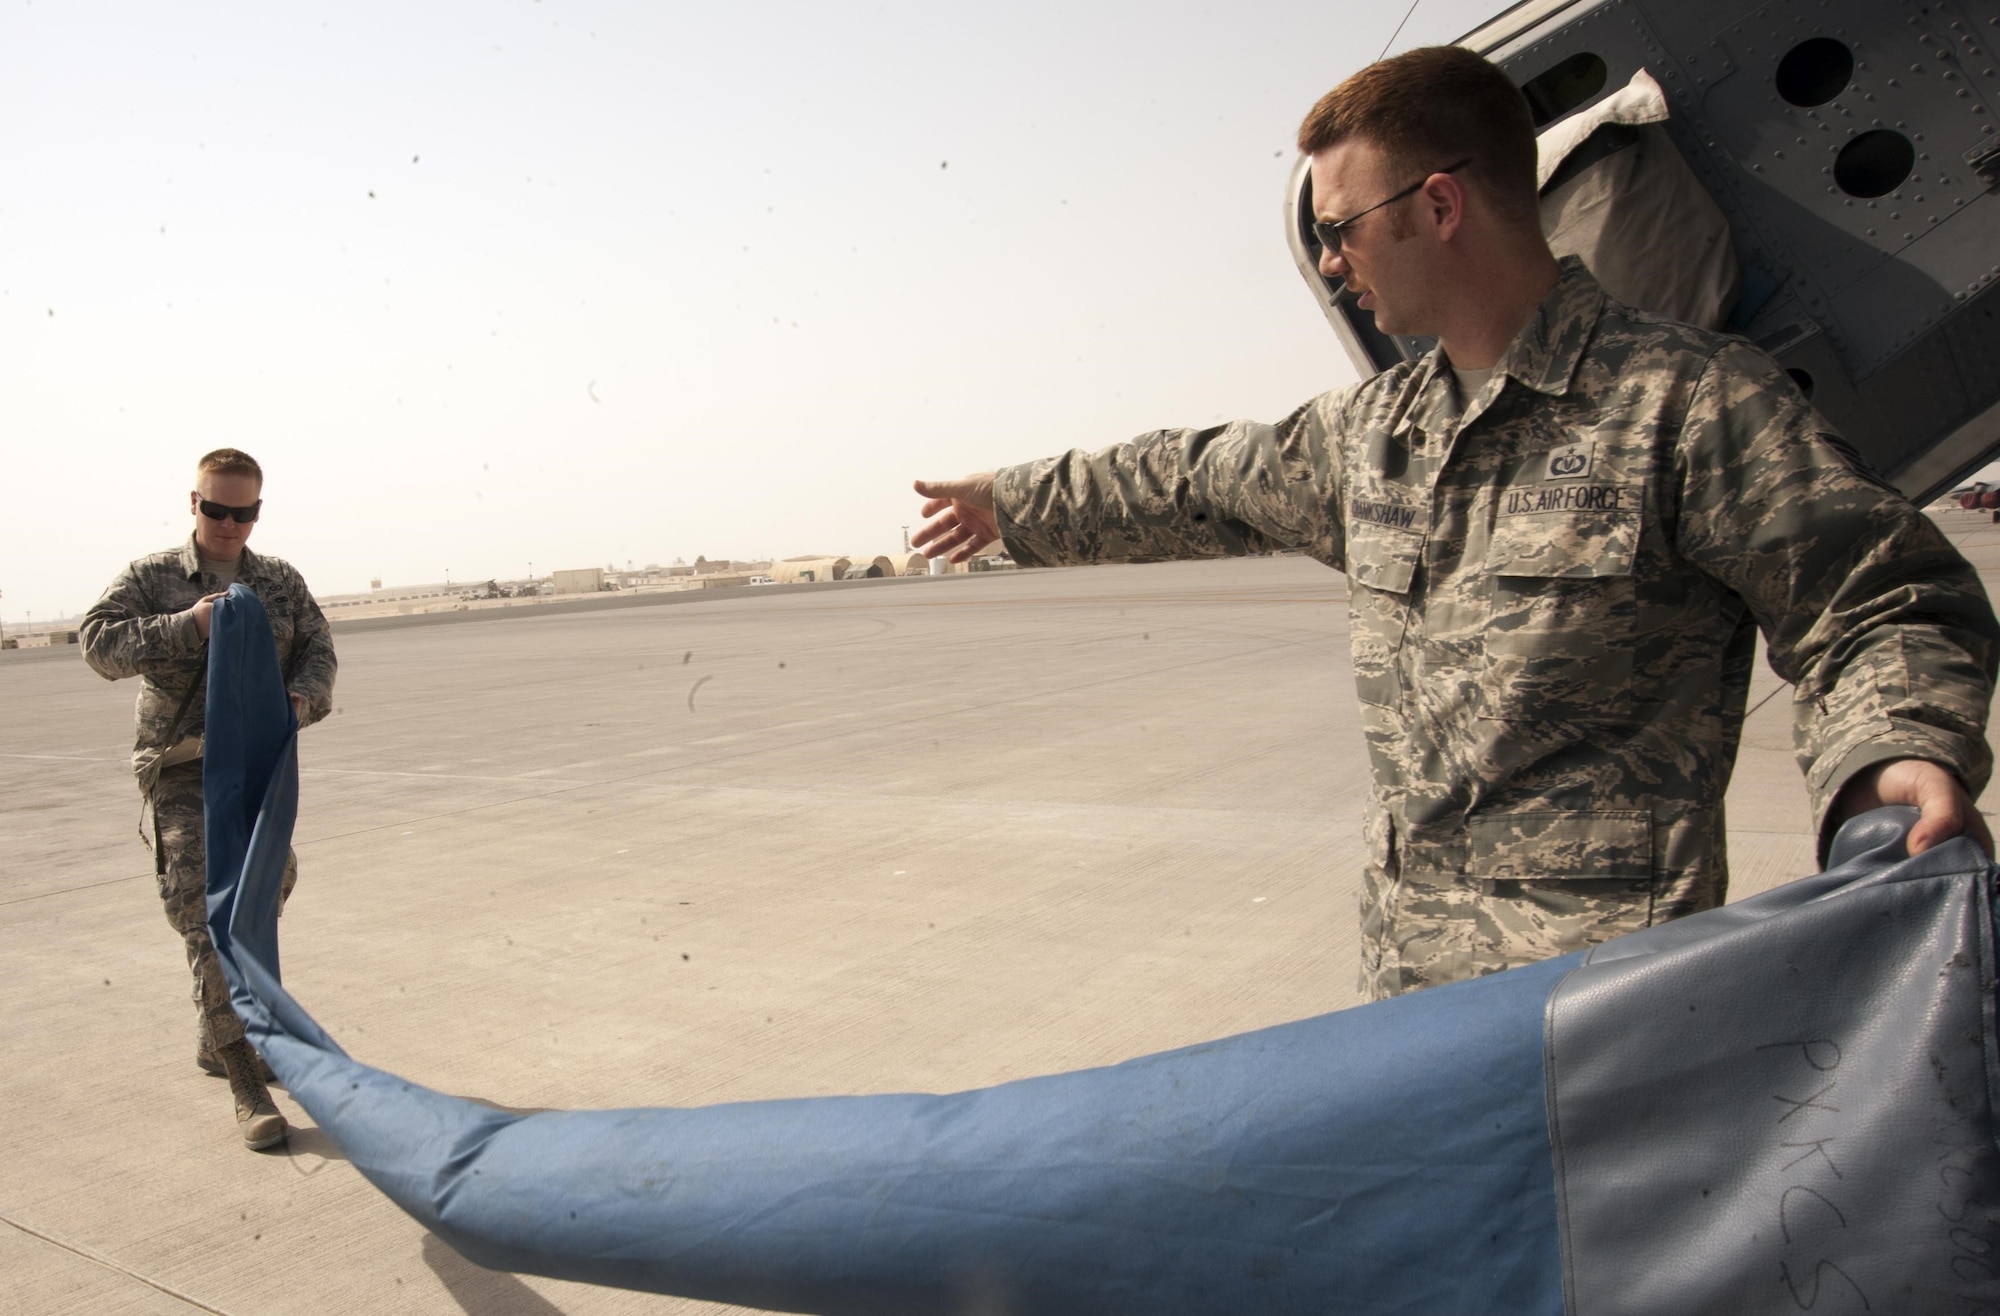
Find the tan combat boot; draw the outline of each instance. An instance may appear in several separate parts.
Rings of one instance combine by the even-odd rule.
[[[198,1040],[195,1059],[199,1069],[209,1075],[219,1077],[227,1076],[224,1066],[213,1048],[207,1042]],[[252,1053],[255,1058],[258,1077],[268,1084],[276,1080],[276,1076],[262,1056],[252,1047]]]
[[[247,1040],[240,1040],[215,1049],[215,1055],[222,1065],[230,1084],[238,1126],[245,1145],[252,1150],[262,1150],[283,1141],[288,1133],[287,1123],[272,1101],[264,1082],[257,1072],[260,1062]]]

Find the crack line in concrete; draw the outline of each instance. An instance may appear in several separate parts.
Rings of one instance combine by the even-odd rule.
[[[1777,694],[1793,687],[1789,683],[1779,685],[1768,692],[1742,715],[1745,722],[1769,702]]]
[[[54,890],[7,900],[0,900],[0,907],[8,906],[99,887],[137,880],[151,874],[141,874],[121,877]]]
[[[93,763],[121,763],[129,761],[128,757],[92,757],[68,755],[0,753],[0,758]]]
[[[31,1227],[5,1215],[0,1215],[0,1221],[24,1233],[146,1285],[170,1297],[215,1316],[231,1316],[227,1312],[97,1253],[90,1249],[67,1241]]]

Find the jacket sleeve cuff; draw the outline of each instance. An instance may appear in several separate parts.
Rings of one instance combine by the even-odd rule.
[[[199,653],[204,642],[190,609],[174,615],[171,633],[172,642],[177,652],[176,656],[191,657]]]
[[[1973,796],[1984,783],[1975,784],[1964,755],[1958,751],[1953,739],[1932,729],[1898,723],[1898,730],[1906,733],[1898,738],[1866,741],[1852,748],[1822,780],[1816,772],[1810,782],[1818,825],[1817,860],[1823,868],[1834,836],[1845,819],[1834,815],[1835,806],[1846,785],[1861,772],[1882,763],[1905,759],[1919,759],[1932,762],[1953,773]]]
[[[1001,468],[995,475],[994,495],[996,523],[1009,556],[1021,567],[1044,567],[1062,565],[1064,560],[1057,546],[1049,536],[1037,534],[1026,518],[1031,508],[1035,462]]]
[[[323,687],[315,685],[288,686],[287,694],[301,700],[299,719],[301,728],[312,725],[324,719],[331,711],[331,696]]]

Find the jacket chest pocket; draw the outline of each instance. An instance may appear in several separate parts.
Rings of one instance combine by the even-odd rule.
[[[1411,588],[1424,539],[1420,533],[1395,527],[1364,524],[1351,527],[1345,556],[1350,585],[1351,641],[1357,696],[1364,703],[1393,709],[1401,704],[1402,688],[1397,659],[1408,626]]]
[[[1507,721],[1617,722],[1629,717],[1637,609],[1634,567],[1641,526],[1637,512],[1596,512],[1583,517],[1502,516],[1495,524],[1485,565],[1492,586],[1486,630],[1483,718]]]
[[[259,595],[270,621],[275,644],[281,663],[289,662],[295,629],[288,595],[282,592],[273,592]]]

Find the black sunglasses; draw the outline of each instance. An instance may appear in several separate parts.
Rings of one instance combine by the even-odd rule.
[[[198,504],[201,514],[209,519],[219,521],[231,519],[240,524],[254,523],[259,517],[261,506],[261,499],[247,506],[233,507],[203,499],[198,499]]]
[[[1432,175],[1428,173],[1424,178],[1392,196],[1345,219],[1339,220],[1315,220],[1311,226],[1314,235],[1321,246],[1327,251],[1339,253],[1342,243],[1342,230],[1364,216],[1408,197],[1420,190]],[[1472,159],[1468,157],[1433,173],[1452,173],[1470,164]]]

